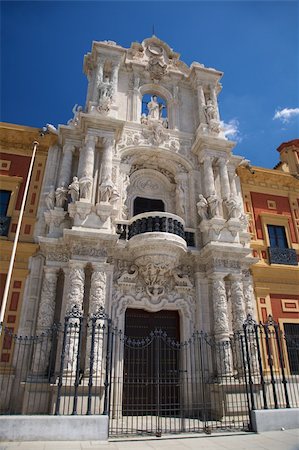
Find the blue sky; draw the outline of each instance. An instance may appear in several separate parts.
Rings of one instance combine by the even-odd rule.
[[[299,1],[180,1],[139,1],[131,2],[69,1],[1,2],[1,121],[40,127],[46,123],[61,124],[71,118],[73,104],[85,104],[87,81],[82,71],[84,54],[91,50],[92,41],[110,39],[125,47],[129,47],[132,41],[140,41],[152,35],[153,23],[156,35],[181,55],[181,59],[189,65],[194,61],[225,72],[222,79],[223,89],[219,97],[220,115],[227,128],[228,137],[239,142],[233,153],[243,155],[256,166],[273,167],[278,161],[277,147],[283,142],[299,137]]]

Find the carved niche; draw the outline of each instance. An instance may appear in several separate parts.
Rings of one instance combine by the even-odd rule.
[[[157,170],[149,169],[141,169],[132,173],[130,177],[130,185],[128,188],[128,208],[133,216],[133,205],[135,197],[140,197],[161,199],[164,203],[166,211],[170,212],[174,211],[174,205],[175,185],[163,174]]]

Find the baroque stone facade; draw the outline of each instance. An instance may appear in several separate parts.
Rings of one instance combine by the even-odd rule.
[[[232,154],[234,143],[226,139],[221,128],[217,97],[221,89],[221,72],[194,62],[189,68],[166,43],[153,36],[126,49],[112,42],[94,42],[91,52],[84,57],[84,70],[89,81],[85,107],[74,107],[74,116],[66,125],[59,125],[57,141],[49,150],[36,230],[36,239],[40,245],[38,270],[44,279],[41,287],[33,286],[35,273],[28,280],[29,291],[34,293],[24,304],[21,327],[22,333],[29,333],[63,316],[75,305],[87,315],[103,306],[117,328],[124,329],[126,308],[140,308],[148,311],[175,310],[180,313],[180,339],[187,339],[196,329],[212,333],[218,341],[228,340],[232,332],[240,330],[247,312],[254,312],[253,290],[248,270],[254,261],[249,246],[250,237],[236,169],[244,158]],[[225,365],[228,376],[234,372],[232,355],[227,354]],[[63,273],[64,287],[55,290],[59,273]]]

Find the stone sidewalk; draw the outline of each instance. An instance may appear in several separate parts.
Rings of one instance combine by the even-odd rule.
[[[170,450],[253,450],[299,450],[299,429],[293,430],[266,432],[259,434],[249,433],[231,434],[227,435],[221,434],[208,436],[204,435],[198,436],[179,437],[165,438],[140,440],[113,440],[108,443],[100,443],[95,441],[77,442],[53,442],[0,442],[0,450]]]

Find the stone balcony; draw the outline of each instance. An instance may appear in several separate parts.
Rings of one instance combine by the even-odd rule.
[[[128,247],[133,250],[136,256],[144,256],[151,257],[156,260],[175,260],[181,254],[186,252],[188,246],[195,247],[193,231],[185,231],[185,224],[182,218],[173,214],[164,212],[154,211],[140,214],[135,216],[130,220],[117,224],[117,232],[120,236],[120,239],[124,239],[128,241]]]
[[[135,236],[140,234],[157,232],[174,234],[182,238],[186,241],[188,247],[195,247],[195,239],[194,232],[185,230],[184,222],[183,219],[176,215],[168,213],[152,211],[154,212],[150,212],[144,213],[134,216],[131,220],[118,223],[116,232],[120,235],[120,239],[128,240]]]

